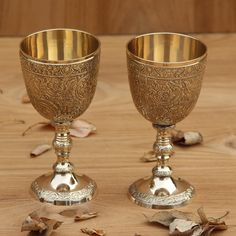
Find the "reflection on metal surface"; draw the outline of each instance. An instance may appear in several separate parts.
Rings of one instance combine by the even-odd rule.
[[[203,43],[196,39],[186,35],[171,33],[154,33],[139,36],[131,40],[127,45],[127,60],[129,83],[132,96],[135,105],[138,111],[148,120],[152,123],[154,128],[157,129],[157,137],[153,147],[154,152],[157,159],[157,165],[153,169],[153,174],[151,178],[137,180],[129,189],[130,198],[136,203],[142,206],[152,208],[170,208],[185,204],[193,196],[194,188],[184,180],[172,178],[172,171],[168,163],[169,158],[173,155],[173,145],[171,141],[170,130],[176,123],[184,119],[193,109],[197,101],[201,88],[203,75],[206,65],[207,48]]]
[[[20,44],[20,57],[23,74],[27,92],[34,107],[41,115],[53,121],[55,126],[55,137],[53,141],[53,145],[57,158],[57,162],[53,165],[54,172],[50,174],[40,176],[32,184],[31,188],[37,198],[41,201],[49,202],[58,205],[68,205],[85,202],[91,199],[94,194],[96,189],[96,183],[85,175],[76,175],[73,171],[73,166],[69,161],[69,157],[72,144],[69,131],[72,120],[78,117],[87,109],[91,102],[95,92],[97,81],[96,77],[98,72],[100,51],[100,43],[97,38],[88,33],[76,30],[68,29],[53,29],[35,33],[26,37]]]
[[[73,173],[61,174],[63,173],[49,173],[39,177],[32,183],[31,188],[35,196],[42,202],[47,202],[51,203],[55,205],[69,205],[83,203],[91,200],[95,193],[96,189],[96,184],[93,180],[88,177],[84,175],[77,175]]]

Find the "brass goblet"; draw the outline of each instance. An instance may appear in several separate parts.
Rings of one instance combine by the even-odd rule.
[[[57,205],[69,205],[77,203],[82,203],[91,200],[96,190],[96,183],[91,179],[85,175],[73,173],[73,165],[69,160],[72,143],[69,130],[72,121],[83,113],[87,109],[91,102],[95,92],[97,81],[96,77],[99,69],[100,43],[98,39],[91,34],[77,30],[71,29],[51,29],[32,34],[23,39],[20,45],[20,58],[22,70],[26,88],[32,104],[37,111],[43,116],[53,122],[55,127],[55,136],[53,142],[53,146],[58,159],[53,166],[53,172],[40,176],[32,183],[31,188],[36,198],[43,202],[48,202]]]
[[[189,183],[182,179],[172,177],[172,170],[168,163],[169,158],[173,155],[173,146],[171,139],[170,131],[176,123],[182,120],[189,114],[196,104],[201,88],[203,76],[206,64],[207,48],[202,42],[195,38],[186,35],[173,33],[152,33],[139,36],[128,42],[127,47],[127,60],[129,83],[132,96],[135,105],[138,111],[148,120],[152,122],[153,126],[157,131],[157,137],[153,146],[153,150],[157,159],[157,165],[153,168],[151,177],[139,179],[130,186],[129,191],[130,198],[137,204],[149,208],[172,208],[187,203],[192,197],[195,189]]]

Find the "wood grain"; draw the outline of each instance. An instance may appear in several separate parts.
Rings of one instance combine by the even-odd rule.
[[[26,35],[33,32],[48,28],[62,27],[77,28],[96,34],[138,34],[147,32],[158,31],[189,32],[235,32],[236,28],[236,1],[232,0],[159,0],[128,0],[124,1],[120,0],[85,0],[40,0],[0,0],[0,36],[13,36]]]
[[[155,135],[150,123],[139,115],[132,102],[127,80],[126,60],[124,47],[130,36],[100,37],[103,46],[99,79],[95,98],[90,107],[81,118],[89,120],[97,126],[98,133],[84,139],[73,139],[74,143],[71,159],[75,165],[77,170],[90,176],[96,180],[99,190],[97,198],[79,208],[89,208],[99,211],[99,217],[80,223],[65,222],[57,231],[56,236],[72,236],[83,235],[79,230],[83,227],[92,227],[105,230],[108,236],[133,235],[137,233],[145,236],[158,235],[163,236],[167,235],[166,229],[146,224],[143,214],[150,215],[157,211],[138,207],[127,198],[127,187],[136,179],[150,174],[154,163],[142,163],[138,160],[142,154],[151,148]],[[183,121],[176,126],[183,130],[198,130],[204,135],[204,144],[199,146],[184,148],[176,147],[176,156],[170,160],[176,175],[188,180],[196,187],[197,193],[192,202],[180,210],[193,211],[203,205],[208,215],[217,217],[223,215],[229,209],[230,215],[225,219],[229,225],[235,225],[236,219],[236,146],[236,93],[235,66],[236,50],[235,46],[236,34],[220,34],[212,35],[204,34],[199,36],[209,47],[208,65],[200,98],[194,111]],[[29,157],[30,150],[39,143],[50,143],[53,137],[53,132],[39,127],[24,137],[20,136],[22,132],[28,125],[44,119],[32,108],[31,104],[21,104],[21,97],[25,92],[18,56],[18,46],[20,39],[2,38],[0,42],[0,87],[4,93],[0,95],[0,148],[0,235],[6,236],[28,235],[24,232],[20,233],[21,224],[28,213],[43,206],[51,212],[59,211],[63,208],[40,204],[29,195],[29,187],[32,180],[41,174],[49,171],[55,159],[53,151],[33,159]],[[236,227],[231,227],[221,235],[232,236],[236,235]],[[15,124],[14,119],[24,120],[26,124]]]

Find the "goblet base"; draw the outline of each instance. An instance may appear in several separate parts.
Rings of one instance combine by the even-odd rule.
[[[129,188],[129,196],[132,201],[139,205],[143,207],[157,209],[168,209],[183,205],[187,203],[192,197],[195,191],[193,186],[184,180],[179,178],[176,179],[172,177],[149,177],[143,178],[138,180],[132,184]]]
[[[79,204],[84,203],[91,200],[95,193],[97,188],[96,183],[92,179],[85,175],[78,175],[72,172],[68,173],[58,173],[55,172],[51,173],[45,174],[39,177],[34,181],[32,182],[31,187],[34,196],[39,200],[43,202],[51,203],[55,205],[68,205]]]

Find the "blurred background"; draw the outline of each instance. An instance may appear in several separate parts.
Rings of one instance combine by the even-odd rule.
[[[74,28],[84,30],[94,34],[102,35],[125,34],[137,34],[158,31],[168,31],[190,33],[221,32],[236,32],[236,0],[0,0],[0,36],[22,36],[40,30],[50,28],[63,27]]]

